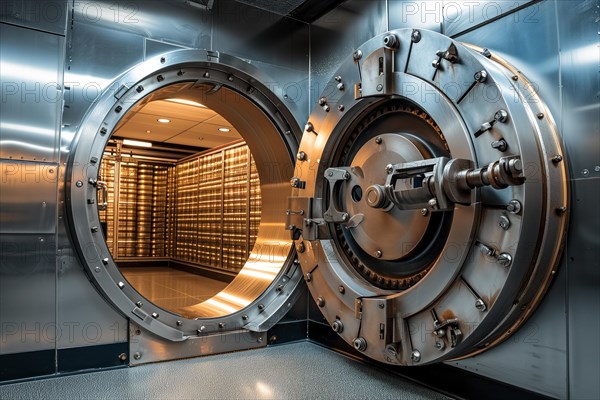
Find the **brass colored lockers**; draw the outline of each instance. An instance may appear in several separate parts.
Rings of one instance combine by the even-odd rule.
[[[104,154],[100,177],[107,185],[107,209],[100,211],[101,220],[106,223],[106,238],[109,249],[117,262],[136,258],[162,258],[237,273],[244,265],[258,234],[261,207],[260,182],[256,166],[249,149],[244,142],[237,142],[224,147],[196,154],[173,163],[158,161],[147,161],[131,157],[121,158],[112,154]]]

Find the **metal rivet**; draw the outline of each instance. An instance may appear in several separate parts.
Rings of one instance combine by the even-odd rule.
[[[134,354],[134,359],[136,360],[140,360],[142,357],[141,353],[137,352],[135,353]]]
[[[337,76],[333,79],[337,82],[342,82],[342,78],[341,76]]]
[[[361,50],[357,50],[353,52],[353,57],[354,61],[357,61],[361,59],[363,54]]]
[[[495,113],[494,118],[497,121],[503,123],[507,122],[508,118],[508,112],[505,110],[501,109]]]
[[[392,164],[388,164],[387,166],[386,164],[385,170],[387,174],[391,174],[393,171],[393,166]]]
[[[339,105],[338,108],[339,111],[342,112],[345,110],[345,106],[343,105]]]
[[[497,258],[497,262],[501,265],[505,267],[509,267],[511,265],[512,261],[512,257],[510,254],[506,253],[500,253]]]
[[[124,284],[123,282],[118,282],[118,287],[121,289],[123,289],[125,285]]]
[[[541,120],[542,119],[544,118],[544,114],[540,112],[540,113],[537,114],[537,118]]]
[[[325,106],[323,105],[327,104],[327,99],[325,97],[321,97],[318,102],[318,104],[321,106]]]
[[[164,81],[164,76],[162,75],[158,75],[157,77],[157,81],[160,82]]]
[[[517,214],[520,212],[521,208],[521,204],[518,200],[514,199],[507,204],[506,210],[512,214]]]
[[[421,40],[421,35],[420,31],[416,30],[413,30],[411,37],[412,42],[417,43]]]
[[[142,307],[143,303],[142,301],[137,301],[136,304],[137,307]]]
[[[432,66],[434,69],[438,69],[440,67],[440,63],[439,60],[433,60],[432,62]]]
[[[488,50],[490,49],[484,48],[481,52],[482,55],[487,58],[491,58],[492,55],[490,51]]]
[[[81,188],[83,186],[83,182],[79,180],[79,181],[76,182],[76,186],[79,188]]]
[[[230,81],[230,82],[234,81],[234,77],[233,75],[229,75],[228,77],[228,81]]]
[[[309,282],[312,280],[312,274],[309,272],[310,273],[306,273],[305,278],[306,281]]]
[[[416,350],[413,350],[411,354],[411,360],[414,362],[419,362],[421,359],[421,355],[420,351]]]
[[[380,309],[384,309],[385,307],[385,303],[381,302],[378,304],[378,306]]]
[[[345,287],[341,285],[338,288],[339,293],[344,294],[345,292]]]
[[[337,89],[341,91],[342,91],[346,88],[345,87],[343,83],[338,83],[337,85]]]
[[[322,308],[323,307],[325,306],[325,301],[322,297],[318,297],[316,300],[317,305]]]
[[[222,322],[218,324],[218,327],[221,329],[223,329],[225,326],[226,325]]]
[[[475,305],[476,309],[482,312],[486,310],[487,308],[486,304],[485,303],[482,299],[477,299],[475,303]]]
[[[94,226],[92,227],[91,228],[91,232],[95,233],[99,231],[99,228],[95,226]]]
[[[507,216],[503,215],[499,217],[498,225],[504,230],[508,230],[511,225],[511,223]]]
[[[127,359],[127,355],[124,353],[120,353],[118,357],[120,361],[126,361]]]
[[[249,319],[248,315],[244,314],[243,316],[242,314],[242,320],[243,320],[245,321]]]
[[[487,79],[488,74],[487,73],[485,70],[482,70],[475,73],[474,76],[475,81],[482,83],[486,81]]]
[[[107,129],[103,127],[104,128],[101,128],[99,132],[101,135],[105,135],[107,133]]]
[[[336,319],[331,325],[334,332],[335,331],[337,333],[342,333],[344,328],[343,324],[340,319]]]
[[[309,120],[305,126],[305,131],[308,132],[313,132],[314,130],[314,126]]]
[[[206,327],[204,326],[202,326],[196,331],[197,335],[200,335],[206,331]]]
[[[375,138],[375,142],[378,144],[381,144],[382,142],[382,138],[378,136],[378,137]]]
[[[184,75],[185,72],[183,70],[179,70],[177,73],[178,76],[180,76]]]
[[[261,304],[258,305],[258,309],[261,311],[263,311],[265,309],[265,305],[261,303]]]
[[[115,108],[115,112],[120,113],[122,110],[122,106],[118,105],[120,106],[118,106]]]
[[[142,85],[138,85],[136,88],[136,92],[139,93],[141,93],[144,89]]]
[[[89,204],[95,204],[95,200],[93,199],[88,199],[87,202]]]
[[[181,327],[183,325],[182,321],[178,321],[180,320],[176,321],[176,326]]]
[[[151,314],[153,318],[157,319],[159,316],[159,314],[155,312],[154,312]]]
[[[325,105],[324,104],[323,109],[325,112],[329,112],[330,111],[330,107],[329,105]]]
[[[100,267],[95,267],[94,270],[97,274],[98,273],[101,271]]]
[[[376,88],[377,91],[381,91],[383,90],[383,86],[382,84],[378,84]]]
[[[552,158],[552,162],[556,164],[557,164],[563,161],[563,157],[560,155],[556,155]]]
[[[565,206],[561,206],[561,207],[556,208],[556,210],[555,210],[558,215],[561,215],[565,213],[566,212],[566,208]]]
[[[427,216],[429,214],[429,210],[426,208],[422,208],[420,211],[422,216]]]
[[[382,256],[382,251],[378,250],[374,252],[374,257],[377,258],[381,258]]]
[[[100,160],[96,157],[92,157],[90,160],[90,162],[93,164],[95,164]]]
[[[306,153],[303,151],[299,151],[297,155],[297,159],[300,161],[305,161],[306,159]]]
[[[108,265],[109,261],[109,258],[103,258],[102,262],[104,265]]]
[[[353,340],[353,345],[356,350],[361,351],[361,352],[366,350],[367,346],[367,343],[365,339],[361,337],[359,337]]]
[[[165,57],[161,57],[160,60],[161,63],[165,63],[166,62],[166,58]]]
[[[513,77],[512,75],[512,80],[515,81],[519,80],[518,79],[518,76],[514,75]]]
[[[210,77],[210,73],[208,71],[204,73],[203,76],[204,78],[208,78]]]
[[[444,350],[446,346],[444,342],[442,341],[436,341],[434,345],[434,346],[437,350],[442,351]]]

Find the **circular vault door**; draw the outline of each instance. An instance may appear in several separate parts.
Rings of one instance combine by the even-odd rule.
[[[435,32],[401,29],[373,38],[354,52],[331,79],[329,95],[321,97],[308,122],[300,146],[292,185],[295,191],[288,205],[288,227],[292,232],[304,276],[314,299],[334,330],[355,349],[376,360],[401,365],[421,364],[473,355],[508,338],[537,307],[555,271],[567,220],[567,193],[565,165],[553,119],[523,75],[485,49],[463,44]]]

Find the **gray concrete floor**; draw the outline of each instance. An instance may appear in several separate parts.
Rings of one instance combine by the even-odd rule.
[[[370,366],[365,365],[309,342],[301,342],[256,350],[146,365],[136,367],[52,378],[0,386],[0,399],[178,399],[407,399],[449,399],[446,396]]]

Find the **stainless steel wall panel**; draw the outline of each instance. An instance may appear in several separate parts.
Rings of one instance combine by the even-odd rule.
[[[152,57],[168,52],[185,48],[185,47],[178,46],[171,44],[148,39],[146,37],[145,42],[144,55],[144,61]]]
[[[560,47],[560,55],[562,95],[563,107],[561,129],[567,151],[575,156],[569,157],[570,166],[573,179],[596,177],[600,177],[600,159],[599,155],[600,143],[600,77],[597,69],[600,64],[600,55],[598,35],[598,2],[591,1],[573,2],[557,1],[555,4],[559,18],[557,18]]]
[[[465,1],[444,0],[435,3],[440,3],[438,16],[441,15],[442,25],[442,33],[451,37],[467,30],[472,29],[479,25],[495,19],[500,18],[513,12],[522,7],[527,6],[527,3],[534,3],[537,1],[525,0],[505,0],[495,1],[491,0],[475,1]],[[518,22],[518,18],[522,18],[529,23],[533,23],[539,10],[539,5],[531,5],[526,13],[521,14],[517,14],[512,17],[514,22]],[[421,8],[426,8],[425,2],[421,2]],[[411,8],[418,8],[418,6],[414,6]]]
[[[438,32],[441,32],[442,24],[444,20],[444,1],[417,1],[395,0],[388,0],[389,29],[411,28],[418,29],[426,29]]]
[[[57,162],[58,157],[57,150],[58,134],[61,120],[64,47],[65,41],[64,37],[5,24],[0,24],[0,80],[2,89],[0,127],[0,158],[36,161]]]
[[[58,169],[58,165],[18,161],[0,160],[0,233],[23,234],[55,234],[57,222],[57,202],[56,197]]]
[[[71,248],[66,246],[61,249],[60,255],[57,259],[57,289],[56,298],[57,306],[56,313],[57,319],[56,324],[60,334],[56,336],[56,349],[60,349],[128,342],[128,321],[123,316],[113,309],[109,303],[100,295],[90,282],[78,260],[75,251]]]
[[[64,0],[3,0],[0,4],[0,21],[12,24],[65,36],[66,23],[68,15],[67,7],[68,1]]]
[[[212,12],[192,6],[183,1],[139,0],[112,0],[100,1],[85,0],[73,2],[73,16],[74,22],[107,29],[116,33],[121,32],[191,48],[204,49],[209,49],[212,24]]]
[[[263,83],[280,98],[302,125],[309,115],[309,88],[307,79],[309,72],[309,39],[310,29],[307,24],[264,10],[234,1],[215,1],[213,11],[213,37],[211,49],[233,55],[247,60],[264,71],[267,80]]]
[[[0,233],[0,354],[8,354],[53,349],[55,345],[55,338],[58,330],[55,317],[56,291],[55,269],[56,265],[56,247],[55,234],[32,234]]]
[[[386,31],[388,23],[386,15],[386,1],[379,1],[349,0],[316,21],[311,26],[310,44],[311,48],[311,80],[310,85],[311,89],[310,104],[312,109],[321,93],[336,92],[335,86],[327,87],[328,83],[334,73],[345,59],[352,56],[353,51],[359,46],[374,36]]]
[[[600,212],[598,208],[600,201],[600,178],[580,179],[572,181],[573,194],[572,201],[577,205],[571,215],[571,222],[568,238],[566,255],[568,270],[568,340],[569,396],[573,399],[600,399],[600,382],[598,378],[598,365],[600,358],[600,344],[597,334],[600,330],[600,314],[598,310],[600,302],[600,275],[599,262],[600,236]]]

